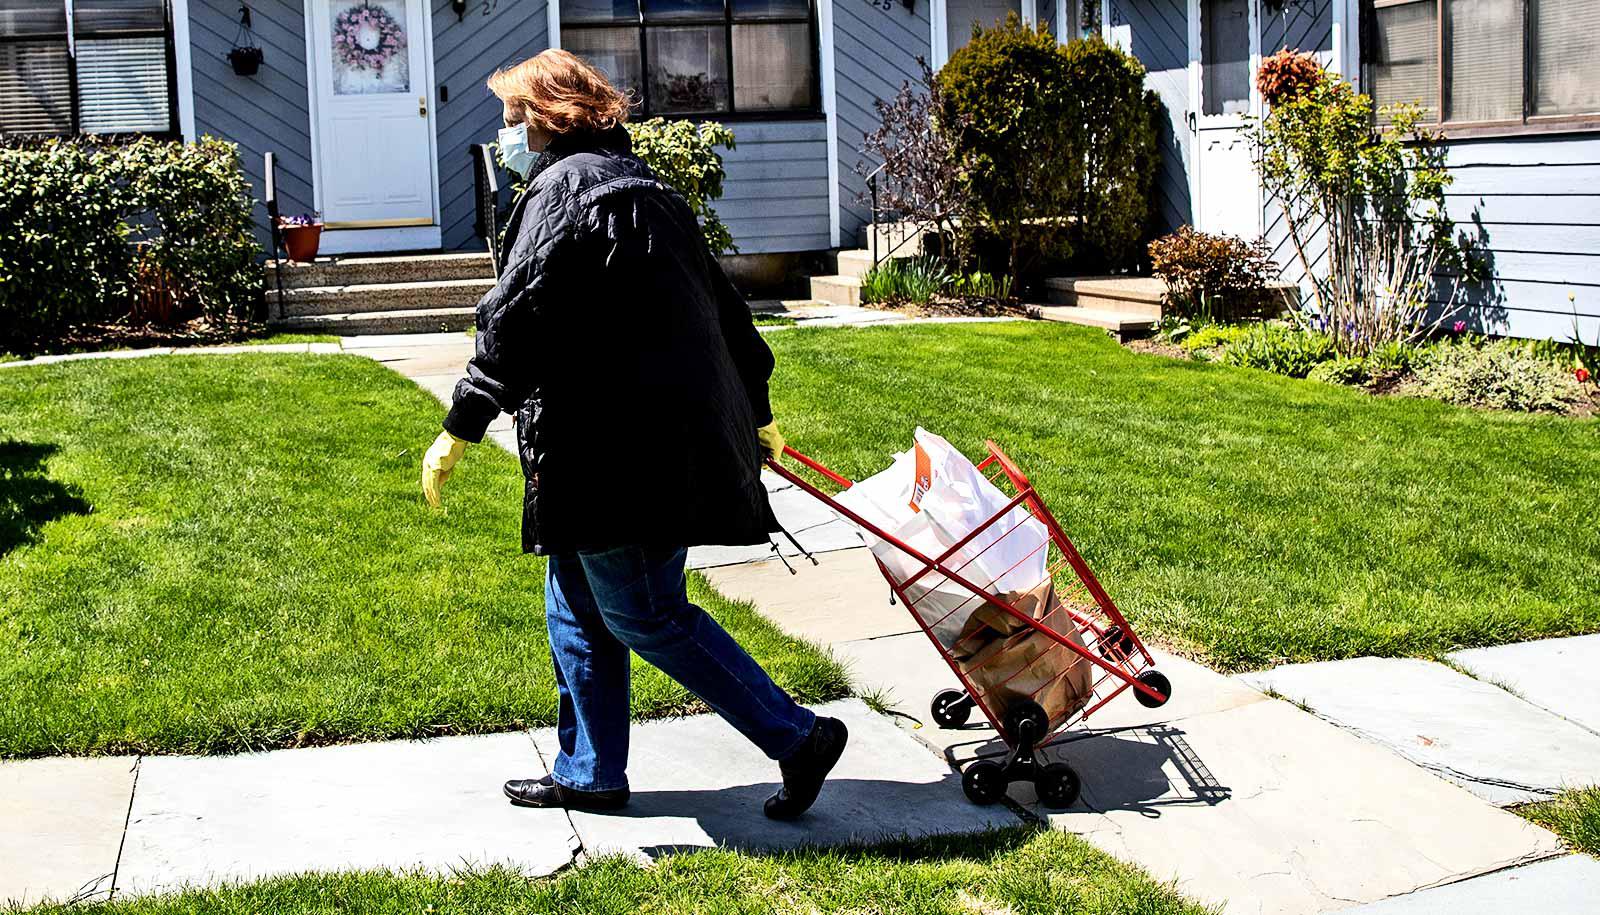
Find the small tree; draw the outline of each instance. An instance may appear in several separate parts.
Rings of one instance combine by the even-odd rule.
[[[954,134],[936,115],[944,106],[942,90],[925,60],[918,58],[923,74],[919,84],[907,81],[890,101],[875,101],[881,125],[863,139],[863,151],[880,165],[874,170],[864,162],[856,168],[878,187],[872,221],[877,222],[884,213],[893,213],[939,239],[940,254],[964,268],[969,258],[974,199],[970,182],[966,182]],[[966,122],[957,114],[955,124]]]
[[[1074,164],[1070,146],[1072,103],[1068,59],[1048,31],[1024,26],[1014,13],[993,29],[974,28],[972,41],[954,53],[936,78],[941,92],[937,118],[960,152],[963,170],[974,197],[976,216],[1007,244],[1009,274],[1019,283],[1024,268],[1040,258],[1066,255],[1070,250],[1067,231],[1074,194],[1067,178]]]
[[[1160,105],[1154,92],[1145,88],[1146,69],[1136,58],[1096,36],[1072,41],[1063,46],[1068,69],[1068,133],[1065,138],[1070,165],[1067,175],[1070,213],[1077,222],[1076,237],[1097,251],[1108,267],[1124,267],[1135,261],[1152,222],[1154,181],[1159,164],[1156,123]]]
[[[1375,130],[1373,102],[1337,76],[1323,71],[1318,79],[1297,79],[1298,91],[1283,94],[1251,135],[1263,184],[1282,209],[1295,253],[1312,285],[1316,322],[1332,337],[1341,356],[1363,356],[1381,343],[1409,342],[1428,334],[1455,311],[1462,278],[1472,278],[1475,266],[1452,235],[1453,225],[1446,213],[1444,191],[1451,182],[1438,134],[1421,126],[1421,111],[1412,105],[1385,109],[1389,125]],[[1435,302],[1436,274],[1449,267],[1456,276],[1441,304]],[[1326,233],[1326,266],[1314,270],[1310,254],[1317,233]]]

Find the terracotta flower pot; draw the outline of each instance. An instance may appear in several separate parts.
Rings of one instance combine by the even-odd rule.
[[[315,260],[318,252],[323,225],[316,224],[307,226],[283,226],[282,233],[289,260],[299,262],[310,262]]]

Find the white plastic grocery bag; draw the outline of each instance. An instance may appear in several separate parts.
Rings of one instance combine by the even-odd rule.
[[[930,559],[935,559],[1004,509],[1010,499],[943,438],[917,427],[913,449],[896,455],[890,468],[851,486],[837,497],[837,501]],[[944,561],[944,565],[989,594],[1030,591],[1045,580],[1048,557],[1048,532],[1044,525],[1020,506],[1014,507]],[[906,591],[913,610],[948,649],[958,641],[968,617],[984,603],[967,589],[936,570],[928,572]],[[869,547],[896,578],[904,582],[922,569],[924,564],[904,551],[868,533]]]

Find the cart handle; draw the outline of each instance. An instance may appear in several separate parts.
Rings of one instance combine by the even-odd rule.
[[[785,445],[783,455],[793,459],[802,465],[820,474],[847,489],[853,485],[853,481],[833,471],[815,459],[800,452],[791,446]],[[789,472],[772,459],[768,459],[764,462],[770,467],[785,477],[789,477]]]

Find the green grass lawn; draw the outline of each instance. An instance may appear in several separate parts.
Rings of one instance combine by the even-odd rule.
[[[1549,801],[1520,807],[1516,811],[1529,820],[1556,833],[1575,848],[1592,856],[1600,857],[1600,786],[1567,791]]]
[[[1427,400],[1373,397],[1355,390],[1249,370],[1136,354],[1097,331],[1020,321],[1016,323],[824,330],[800,328],[767,337],[778,358],[773,393],[776,416],[791,444],[854,478],[883,469],[920,423],[974,457],[991,436],[1021,464],[1121,606],[1146,635],[1226,669],[1364,655],[1433,655],[1453,648],[1600,631],[1600,421],[1470,411]]]
[[[522,481],[514,457],[489,444],[472,447],[445,490],[447,513],[427,510],[417,487],[422,452],[437,434],[443,409],[428,393],[374,362],[355,356],[169,356],[5,369],[0,375],[0,747],[0,756],[145,752],[215,752],[327,742],[494,730],[553,723],[555,696],[542,611],[543,561],[518,553]],[[691,590],[784,685],[808,702],[841,696],[847,687],[841,668],[818,650],[782,634],[747,606],[721,600],[696,575]],[[677,685],[642,663],[637,666],[632,707],[643,717],[698,708]]]
[[[112,902],[96,909],[109,915],[298,915],[333,912],[391,915],[426,913],[530,915],[631,915],[638,912],[719,915],[811,915],[824,913],[892,913],[896,915],[954,915],[1052,913],[1098,915],[1200,915],[1207,910],[1185,900],[1138,869],[1112,859],[1076,837],[1057,832],[1016,828],[982,835],[907,841],[878,846],[762,855],[716,850],[666,856],[649,868],[621,858],[603,858],[550,880],[532,881],[498,870],[447,877],[382,873],[296,877],[161,897]],[[29,911],[77,911],[53,907]]]

